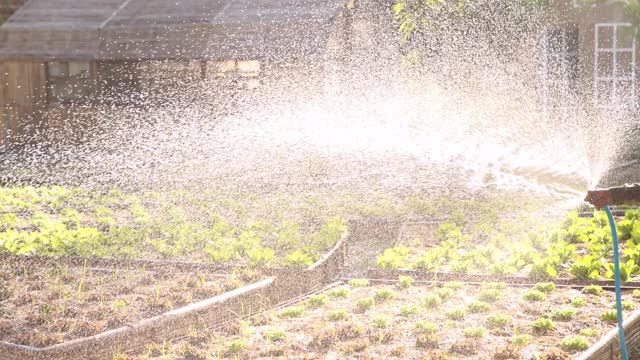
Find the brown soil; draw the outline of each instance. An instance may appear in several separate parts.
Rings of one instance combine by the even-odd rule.
[[[0,341],[36,347],[44,347],[65,341],[93,335],[140,321],[203,299],[209,298],[242,286],[249,281],[257,280],[261,275],[247,272],[234,275],[160,273],[147,271],[92,269],[63,266],[47,267],[19,267],[11,263],[0,264]]]
[[[304,306],[304,315],[296,318],[281,317],[281,310],[276,310],[229,330],[203,329],[182,340],[162,345],[150,345],[149,349],[136,355],[122,355],[121,358],[154,359],[154,350],[163,345],[163,352],[176,359],[232,358],[249,359],[435,359],[532,359],[541,358],[568,359],[577,357],[580,352],[561,348],[560,343],[566,336],[579,335],[582,329],[590,329],[595,333],[591,336],[584,336],[590,346],[615,326],[615,322],[600,320],[601,313],[613,309],[614,294],[606,291],[598,295],[586,295],[575,289],[557,288],[548,294],[544,301],[530,302],[523,300],[523,293],[531,289],[511,287],[501,290],[502,298],[490,304],[488,310],[472,314],[466,306],[477,297],[482,287],[467,285],[454,291],[454,295],[444,301],[438,307],[425,307],[424,298],[435,291],[439,286],[419,285],[404,290],[394,286],[353,287],[342,285],[350,292],[346,299],[327,295],[328,304],[313,307],[308,301],[296,306]],[[532,324],[541,317],[552,318],[555,310],[570,308],[576,310],[576,315],[569,321],[554,320],[555,327],[544,334],[533,329]],[[393,298],[378,302],[366,312],[358,308],[357,304],[362,298],[375,297],[375,291],[388,287],[393,293]],[[438,329],[432,334],[421,334],[416,331],[416,323],[419,319],[437,323]],[[491,327],[487,322],[488,315],[505,314],[513,318],[506,326]],[[477,339],[465,336],[464,329],[482,327],[486,329],[486,335]],[[467,309],[463,319],[451,320],[445,315],[448,311],[459,308]],[[532,338],[526,345],[516,345],[513,338],[518,335],[528,335]],[[284,339],[269,339],[269,331],[280,330],[284,332]],[[331,320],[330,314],[342,310],[347,314],[343,320]],[[374,321],[377,316],[388,319],[388,327],[378,327]],[[571,306],[571,299],[584,298],[587,303],[580,307]],[[412,305],[417,305],[417,315],[408,315],[402,312]],[[625,294],[625,299],[635,301],[630,294]]]

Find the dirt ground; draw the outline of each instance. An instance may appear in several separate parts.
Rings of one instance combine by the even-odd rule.
[[[17,267],[11,264],[1,264],[0,269],[0,341],[36,347],[42,347],[97,334],[161,314],[170,310],[232,290],[259,278],[259,274],[214,275],[210,274],[185,274],[163,273],[145,271],[77,268],[62,265],[54,267]]]

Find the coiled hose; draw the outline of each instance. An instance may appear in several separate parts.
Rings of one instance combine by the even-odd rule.
[[[621,299],[621,283],[619,259],[618,238],[615,222],[611,212],[608,206],[605,206],[604,209],[607,215],[611,229],[611,232],[613,241],[614,263],[615,294],[616,298],[617,319],[621,356],[623,360],[628,360],[628,356],[623,325],[623,319]]]

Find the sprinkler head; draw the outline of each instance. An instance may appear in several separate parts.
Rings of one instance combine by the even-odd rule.
[[[602,189],[600,190],[591,190],[587,192],[587,196],[585,197],[584,201],[589,203],[593,205],[596,209],[601,209],[608,205],[612,204],[613,200],[610,190],[606,189]]]

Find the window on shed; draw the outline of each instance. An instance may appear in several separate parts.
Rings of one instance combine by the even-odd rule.
[[[636,57],[636,46],[631,23],[605,23],[595,25],[594,88],[594,103],[597,108],[617,108],[635,105]]]
[[[95,83],[91,68],[91,63],[82,61],[53,61],[47,63],[46,67],[49,99],[49,103],[58,103],[62,104],[71,103],[86,103],[92,101],[95,88]]]

